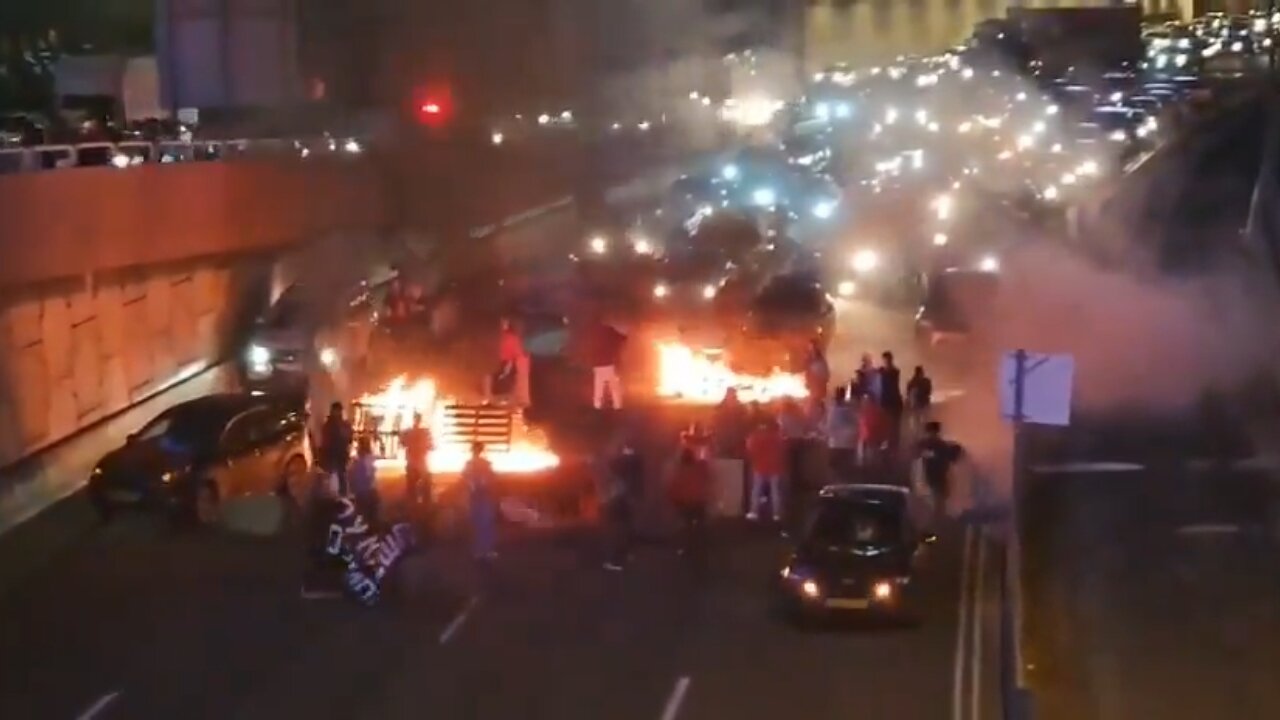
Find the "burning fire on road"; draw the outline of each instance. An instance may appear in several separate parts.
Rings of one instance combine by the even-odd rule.
[[[498,474],[521,474],[541,472],[558,466],[561,462],[540,432],[527,426],[515,409],[499,406],[464,405],[449,396],[441,395],[434,380],[427,378],[410,381],[407,376],[400,376],[376,392],[363,395],[354,403],[356,431],[374,434],[379,467],[402,469],[405,463],[404,451],[399,442],[400,434],[412,426],[414,414],[422,414],[424,426],[430,430],[435,446],[428,456],[428,467],[434,475],[459,474],[469,458],[471,442],[478,440],[486,444],[485,454]]]
[[[730,388],[735,389],[741,401],[767,403],[784,399],[802,399],[808,395],[803,376],[798,373],[788,373],[776,368],[762,376],[744,374],[734,371],[727,362],[721,350],[696,350],[684,344],[675,342],[658,343],[658,375],[656,394],[661,398],[687,404],[710,405],[719,403]]]

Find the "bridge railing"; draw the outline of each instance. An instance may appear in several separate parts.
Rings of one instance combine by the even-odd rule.
[[[268,138],[182,141],[178,140],[99,142],[7,148],[0,149],[0,175],[47,171],[83,167],[113,166],[122,169],[143,164],[215,161],[236,157],[290,157],[303,158],[360,154],[365,144],[358,138],[315,137],[298,139],[288,138]]]

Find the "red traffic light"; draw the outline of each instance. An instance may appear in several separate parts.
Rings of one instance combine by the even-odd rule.
[[[448,87],[438,86],[432,86],[421,90],[415,94],[414,111],[418,121],[425,126],[436,128],[441,127],[448,123],[451,118],[453,111],[452,94]]]

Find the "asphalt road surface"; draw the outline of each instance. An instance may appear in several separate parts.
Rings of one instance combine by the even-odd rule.
[[[443,718],[652,719],[888,717],[930,720],[952,716],[958,662],[962,667],[963,717],[970,717],[973,656],[984,653],[970,626],[958,653],[962,548],[967,547],[966,573],[974,578],[978,555],[993,559],[957,526],[948,527],[922,580],[924,622],[916,628],[871,627],[814,632],[795,630],[770,616],[766,586],[777,569],[783,542],[773,530],[729,524],[716,529],[711,571],[699,576],[660,539],[643,546],[623,574],[601,570],[597,538],[582,529],[509,536],[494,570],[478,575],[462,548],[446,542],[406,561],[407,581],[401,595],[370,611],[341,600],[304,600],[299,595],[301,554],[296,535],[259,540],[214,533],[175,535],[138,520],[101,529],[0,603],[0,717],[19,719],[94,718]],[[994,588],[995,572],[986,572],[983,587]],[[988,671],[978,684],[989,688],[994,674]]]

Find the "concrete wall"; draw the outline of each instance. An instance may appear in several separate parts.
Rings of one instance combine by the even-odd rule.
[[[3,223],[3,243],[0,247],[0,291],[13,291],[36,283],[88,276],[93,273],[214,257],[274,250],[328,231],[379,228],[385,220],[381,179],[374,164],[361,157],[340,161],[264,160],[141,166],[122,170],[106,167],[0,177],[0,217]]]
[[[77,281],[33,288],[0,304],[0,448],[0,467],[6,466],[204,370],[225,354],[236,327],[252,316],[254,299],[264,296],[270,276],[270,264],[261,260],[243,260],[232,263],[204,263],[187,266],[158,266],[144,270],[98,276],[93,283]]]

